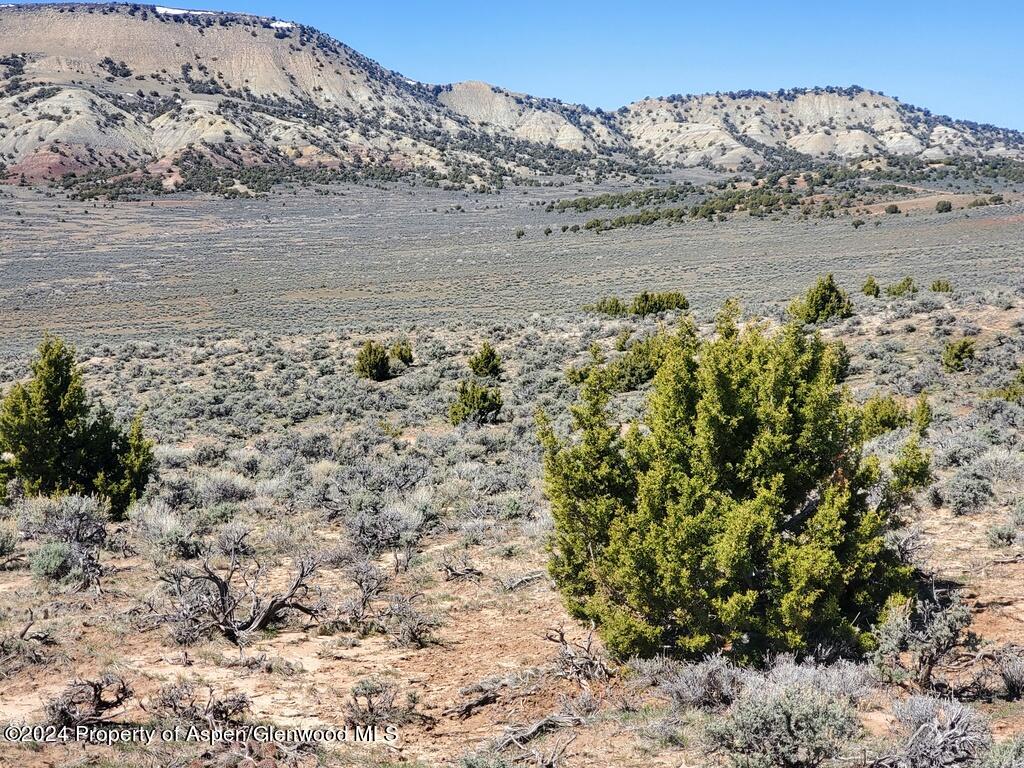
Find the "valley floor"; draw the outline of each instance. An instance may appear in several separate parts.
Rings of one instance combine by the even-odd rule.
[[[940,272],[967,289],[1007,288],[1024,278],[1024,202],[964,210],[956,194],[943,195],[959,206],[952,214],[935,214],[933,201],[916,207],[901,200],[909,215],[864,214],[865,225],[855,229],[849,217],[799,220],[795,213],[757,220],[741,213],[722,223],[690,219],[680,224],[625,228],[599,233],[561,229],[607,213],[545,213],[545,203],[576,194],[575,187],[525,188],[488,196],[397,185],[384,189],[349,185],[274,195],[258,200],[225,200],[175,195],[137,202],[78,202],[48,195],[42,188],[2,187],[0,225],[0,339],[9,344],[34,344],[43,327],[79,340],[170,337],[184,333],[257,329],[288,333],[339,326],[408,327],[416,323],[505,322],[532,314],[564,315],[613,291],[682,290],[697,308],[714,307],[734,295],[753,308],[788,297],[822,273],[833,272],[841,280],[862,280],[868,272],[885,282],[910,274],[922,279]]]

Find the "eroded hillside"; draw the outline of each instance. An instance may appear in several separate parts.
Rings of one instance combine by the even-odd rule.
[[[93,171],[149,174],[153,189],[178,187],[199,165],[322,168],[387,175],[414,171],[428,179],[460,184],[499,185],[504,181],[557,174],[599,176],[611,170],[635,174],[682,166],[706,165],[734,168],[790,161],[911,158],[930,163],[956,157],[1023,157],[1024,140],[1019,132],[941,118],[878,93],[854,87],[642,99],[613,113],[512,92],[481,82],[429,86],[385,68],[316,29],[289,21],[231,13],[184,11],[160,6],[63,4],[0,7],[0,162],[9,178],[30,181]]]

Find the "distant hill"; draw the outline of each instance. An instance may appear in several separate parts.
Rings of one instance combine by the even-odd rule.
[[[167,188],[208,167],[334,168],[387,174],[416,170],[428,178],[482,184],[561,173],[591,175],[617,170],[636,172],[702,164],[731,169],[768,164],[908,156],[931,162],[962,156],[1024,159],[1024,136],[1020,132],[939,117],[876,92],[854,87],[648,98],[611,112],[510,92],[478,81],[432,86],[405,78],[311,27],[274,19],[230,13],[185,11],[160,6],[60,4],[0,7],[0,162],[12,178],[40,179],[142,168]]]

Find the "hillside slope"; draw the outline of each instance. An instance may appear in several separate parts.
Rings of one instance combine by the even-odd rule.
[[[463,181],[623,168],[706,165],[734,168],[794,155],[845,160],[862,156],[909,155],[929,161],[962,155],[1024,158],[1024,138],[1020,133],[936,117],[880,94],[855,88],[644,99],[612,113],[511,92],[477,81],[435,87],[405,78],[311,27],[274,19],[230,13],[188,12],[158,6],[68,4],[0,7],[0,161],[12,176],[39,179],[103,169],[144,168],[173,184],[181,157],[190,150],[219,165],[285,165],[416,170],[435,178]]]
[[[689,165],[706,162],[733,167],[746,160],[757,164],[765,161],[773,152],[790,151],[814,157],[833,157],[844,159],[890,155],[911,155],[926,161],[938,161],[957,156],[999,156],[1018,158],[1024,156],[1024,138],[1019,132],[932,116],[928,111],[905,105],[892,97],[855,87],[848,88],[798,89],[771,94],[755,92],[647,99],[634,103],[621,112],[618,125],[632,146],[652,153],[659,162]]]

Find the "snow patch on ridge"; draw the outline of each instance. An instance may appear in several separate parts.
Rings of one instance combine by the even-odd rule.
[[[165,15],[215,15],[213,12],[171,8],[160,6],[155,6],[155,11],[160,14]]]

